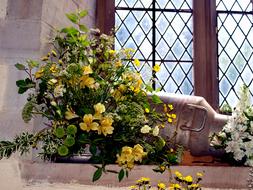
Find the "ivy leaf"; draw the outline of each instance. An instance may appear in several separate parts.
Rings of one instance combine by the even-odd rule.
[[[19,70],[25,70],[26,69],[24,65],[19,63],[17,63],[16,65],[15,63],[15,67]]]
[[[67,18],[72,22],[76,24],[77,24],[79,18],[76,14],[72,13],[68,13],[70,14],[66,14]]]
[[[93,177],[92,181],[94,182],[98,180],[98,178],[99,180],[102,175],[102,170],[103,172],[102,168],[99,167],[95,172],[93,175]]]
[[[154,94],[153,96],[152,94],[152,102],[156,104],[162,104],[163,103],[160,98],[160,97]]]
[[[83,11],[79,12],[79,17],[82,18],[88,15],[88,11],[86,10],[81,10]]]
[[[125,173],[123,169],[121,169],[118,175],[118,178],[119,182],[123,180],[122,179],[124,178]]]

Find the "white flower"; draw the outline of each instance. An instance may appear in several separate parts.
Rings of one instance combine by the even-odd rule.
[[[252,168],[253,164],[253,158],[251,159],[247,159],[247,162],[246,160],[245,165],[251,166]]]
[[[154,129],[153,130],[153,134],[152,132],[153,136],[158,136],[159,132],[159,127],[157,126],[156,125]]]
[[[151,129],[152,128],[147,125],[144,125],[141,129],[141,133],[145,134],[150,132]]]
[[[225,132],[221,131],[222,132],[219,132],[218,136],[225,139],[227,137]]]
[[[234,152],[234,159],[238,161],[243,160],[241,159],[245,156],[245,152],[242,150],[240,149]]]
[[[62,94],[66,92],[66,88],[65,90],[64,85],[59,85],[55,87],[54,91],[54,95],[57,99],[57,97],[61,97],[64,95]]]

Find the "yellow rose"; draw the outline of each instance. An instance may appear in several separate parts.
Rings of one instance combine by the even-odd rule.
[[[100,103],[96,103],[98,104],[94,105],[94,109],[96,114],[100,114],[105,112],[105,106],[102,104]]]

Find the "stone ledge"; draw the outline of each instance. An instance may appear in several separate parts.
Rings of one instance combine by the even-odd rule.
[[[158,181],[167,182],[168,180],[168,173],[161,174],[155,173],[151,170],[154,167],[145,165],[143,166],[136,166],[130,173],[128,178],[123,180],[121,183],[117,182],[117,175],[108,173],[110,174],[103,175],[101,179],[97,183],[92,183],[91,179],[95,168],[90,164],[61,163],[43,163],[27,161],[23,161],[19,163],[22,179],[28,182],[36,183],[42,181],[47,181],[51,183],[77,183],[86,185],[90,185],[115,186],[117,187],[122,186],[128,186],[133,184],[135,180],[142,176],[149,177],[152,179],[152,182],[157,183]],[[240,167],[218,166],[173,166],[171,170],[177,170],[181,172],[185,175],[193,175],[197,172],[205,172],[202,184],[204,187],[215,188],[220,188],[243,189],[248,187],[247,182],[249,171],[249,167]],[[115,165],[110,165],[109,168],[119,170],[119,168]]]

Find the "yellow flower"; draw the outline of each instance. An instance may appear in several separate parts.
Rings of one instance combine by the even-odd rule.
[[[159,134],[159,126],[155,126],[155,127],[152,132],[153,136],[158,136]]]
[[[158,190],[165,190],[166,189],[166,185],[163,183],[159,183],[157,184]]]
[[[137,186],[133,185],[129,187],[130,189],[131,190],[137,190]]]
[[[178,171],[173,172],[175,173],[176,177],[181,178],[182,178],[182,173],[181,173]]]
[[[57,56],[57,54],[55,50],[51,50],[51,54],[55,57]]]
[[[54,64],[50,67],[50,71],[53,73],[57,72],[57,69],[56,64]]]
[[[98,102],[95,106],[94,104],[94,109],[96,114],[100,114],[104,112],[105,112],[105,106],[103,104],[99,103]]]
[[[154,67],[153,68],[153,69],[155,72],[159,72],[160,70],[160,66],[157,64],[156,63]]]
[[[115,55],[114,54],[117,52],[114,50],[109,50],[109,54]]]
[[[171,114],[171,117],[174,119],[176,119],[176,114]]]
[[[134,146],[132,150],[132,153],[134,157],[135,162],[136,161],[140,161],[141,162],[143,157],[147,155],[147,154],[148,153],[144,152],[143,147],[139,144],[138,144]]]
[[[199,177],[203,177],[203,174],[199,172],[198,171],[196,175]]]
[[[46,61],[50,58],[47,56],[43,56],[41,59],[40,57],[41,61]]]
[[[168,118],[168,122],[171,123],[173,122],[172,118]]]
[[[140,65],[140,61],[138,59],[134,59],[134,63],[138,68]]]
[[[144,125],[141,129],[141,133],[145,134],[150,132],[151,129],[152,128],[147,125]]]
[[[180,185],[176,183],[177,184],[170,184],[170,185],[169,189],[173,190],[176,189],[180,189],[182,187]]]
[[[42,77],[44,73],[44,69],[42,67],[40,70],[35,73],[35,78],[38,79]]]
[[[95,81],[93,78],[86,75],[85,75],[81,77],[80,80],[80,87],[83,88],[87,87],[90,88],[94,88],[95,86],[94,87]]]
[[[125,147],[122,147],[121,153],[119,156],[117,153],[117,159],[116,163],[120,164],[118,165],[120,166],[127,167],[125,168],[132,169],[134,166],[134,157],[132,153],[132,148],[127,146],[123,146]]]
[[[145,112],[148,113],[150,112],[149,108],[145,108]]]
[[[187,187],[191,188],[196,189],[200,187],[200,185],[198,184],[192,184]]]
[[[60,60],[58,60],[58,62],[61,66],[63,63],[63,62],[60,58]]]
[[[175,109],[174,108],[172,104],[168,104],[169,109],[171,110]]]
[[[102,134],[101,133],[105,136],[107,136],[107,134],[112,134],[114,129],[112,126],[113,120],[111,117],[103,117],[100,122],[100,127],[98,129],[98,134]]]
[[[194,181],[193,180],[192,176],[189,176],[189,175],[185,177],[184,178],[185,181],[190,183],[190,182]]]
[[[115,61],[115,67],[117,68],[122,66],[122,65],[121,61],[117,61],[116,63]]]
[[[72,109],[68,108],[67,107],[67,111],[65,113],[65,117],[68,121],[69,120],[79,117],[76,113],[75,115],[75,113]]]
[[[125,92],[127,88],[124,84],[120,84],[118,88],[118,90],[122,93],[124,93]]]
[[[97,122],[93,122],[93,116],[90,114],[85,114],[83,117],[83,122],[79,124],[80,128],[85,131],[89,132],[91,130],[98,130],[98,128],[99,124]]]
[[[90,65],[86,66],[84,66],[82,67],[83,73],[83,75],[87,75],[93,73],[92,69]]]

